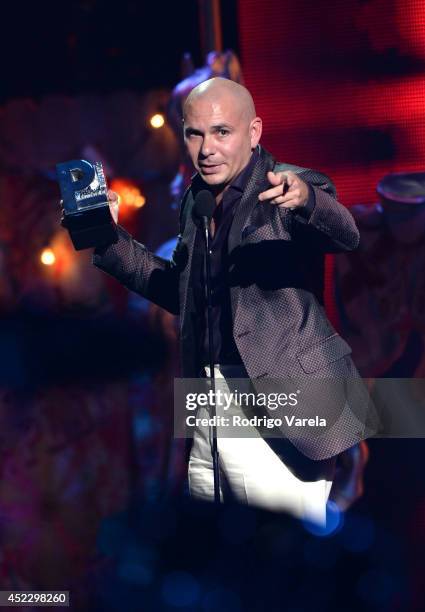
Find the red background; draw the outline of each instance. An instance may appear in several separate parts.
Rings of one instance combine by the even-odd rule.
[[[425,3],[417,0],[377,0],[366,2],[358,0],[330,1],[288,0],[281,2],[274,0],[238,0],[240,51],[246,85],[252,92],[265,128],[263,143],[279,160],[314,168],[330,175],[336,184],[340,200],[347,205],[376,199],[375,188],[380,178],[389,172],[421,170],[425,164]]]

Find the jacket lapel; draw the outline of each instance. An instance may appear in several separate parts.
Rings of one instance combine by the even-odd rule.
[[[266,151],[260,147],[260,155],[240,201],[236,209],[232,224],[230,230],[228,240],[228,250],[229,254],[240,246],[242,239],[242,235],[244,228],[248,225],[251,214],[258,202],[258,195],[268,187],[267,172],[273,169],[275,164],[274,158]],[[239,287],[230,287],[233,319],[235,321],[236,310],[239,293]]]
[[[267,179],[267,172],[273,169],[275,162],[274,158],[266,151],[260,147],[260,155],[245,189],[239,204],[236,209],[232,224],[230,230],[228,240],[228,250],[230,254],[241,243],[243,230],[247,223],[254,208],[258,202],[258,195],[270,185]]]

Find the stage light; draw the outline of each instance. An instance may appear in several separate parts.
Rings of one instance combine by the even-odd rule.
[[[331,536],[341,530],[344,524],[344,515],[335,502],[328,500],[326,510],[326,525],[321,525],[315,522],[312,522],[306,519],[302,521],[305,529],[314,535],[321,537],[326,537]]]
[[[111,181],[110,188],[118,194],[121,199],[120,209],[120,214],[126,215],[129,210],[134,208],[138,209],[144,206],[146,202],[146,198],[141,192],[137,185],[126,179],[115,178]]]
[[[43,265],[50,266],[56,263],[56,257],[52,249],[48,248],[44,248],[42,252],[41,251],[40,260]]]
[[[158,114],[153,115],[150,120],[150,123],[152,127],[156,129],[160,128],[164,125],[165,121],[164,117],[163,115],[158,113]]]
[[[139,195],[135,195],[133,198],[132,204],[135,208],[139,208],[143,207],[146,202],[146,200],[144,196],[140,194]]]

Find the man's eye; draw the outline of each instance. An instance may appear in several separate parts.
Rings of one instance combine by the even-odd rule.
[[[220,135],[224,136],[228,134],[229,132],[228,130],[224,129],[220,129],[219,132]]]

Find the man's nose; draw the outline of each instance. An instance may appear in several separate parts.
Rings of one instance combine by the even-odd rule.
[[[212,137],[212,135],[206,134],[203,139],[201,148],[200,153],[202,157],[207,157],[210,155],[214,154],[215,150],[214,149],[214,141]]]

